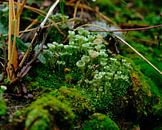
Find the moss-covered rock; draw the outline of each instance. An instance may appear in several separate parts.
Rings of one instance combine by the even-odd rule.
[[[81,94],[81,91],[78,90],[74,88],[60,87],[62,88],[54,90],[47,94],[44,94],[35,101],[29,106],[21,111],[17,111],[14,119],[19,119],[20,121],[19,123],[15,123],[18,121],[14,120],[13,123],[14,127],[18,129],[22,129],[25,128],[31,130],[48,130],[56,128],[56,129],[60,129],[64,130],[73,129],[75,125],[81,124],[82,120],[88,119],[89,115],[90,115],[94,112],[94,108],[91,103],[91,102],[86,96]]]
[[[85,124],[84,122],[82,130],[119,130],[119,128],[116,123],[107,116],[103,114],[99,113],[97,113],[93,114],[90,118],[90,120],[85,121]]]
[[[80,120],[86,119],[89,115],[95,112],[98,112],[110,115],[112,115],[113,119],[119,120],[125,118],[132,121],[136,124],[140,124],[143,119],[148,117],[151,112],[152,114],[152,106],[157,103],[157,97],[158,93],[155,87],[150,87],[152,82],[147,82],[145,77],[138,71],[136,73],[136,67],[131,64],[132,61],[127,60],[126,58],[119,55],[111,55],[107,50],[107,45],[103,39],[102,36],[94,34],[82,29],[81,30],[69,32],[69,44],[67,45],[56,43],[51,43],[47,45],[47,48],[42,55],[46,60],[42,68],[40,65],[36,70],[35,75],[38,74],[35,78],[36,82],[35,86],[43,85],[45,88],[59,88],[49,93],[47,97],[41,98],[40,102],[39,99],[36,104],[39,102],[44,106],[46,102],[42,104],[42,100],[51,100],[51,98],[55,98],[68,106],[76,115],[76,122],[72,124],[74,124]],[[74,90],[74,88],[59,87],[62,86],[77,86]],[[47,107],[51,108],[51,104]],[[129,114],[125,114],[128,110]],[[78,88],[79,90],[75,89]]]
[[[88,97],[87,97],[81,93],[82,92],[74,88],[67,88],[64,86],[59,89],[52,92],[50,94],[54,96],[59,100],[62,102],[68,103],[68,107],[69,105],[75,113],[79,119],[86,118],[91,114],[93,113],[95,108],[92,105],[92,103]]]
[[[32,110],[29,112],[25,121],[25,128],[31,130],[48,130],[50,129],[50,125],[48,124],[50,124],[50,120],[49,118],[50,116],[47,110],[43,109],[38,107],[39,108],[36,108]]]
[[[150,118],[153,112],[153,106],[159,103],[160,103],[160,99],[158,93],[152,90],[150,86],[141,73],[137,71],[135,73],[135,71],[131,73],[132,83],[132,87],[130,88],[126,97],[128,99],[126,99],[128,103],[128,109],[131,120],[135,123],[137,123],[141,126],[143,127],[143,125],[148,121],[146,120],[150,120]],[[144,126],[145,127],[147,128],[147,126]]]
[[[67,103],[64,103],[60,101],[52,95],[48,94],[46,94],[44,95],[32,103],[30,106],[19,112],[17,112],[17,118],[20,119],[21,119],[21,123],[19,122],[18,124],[14,123],[15,124],[18,126],[21,125],[21,130],[22,129],[25,128],[31,130],[51,130],[55,128],[66,130],[71,129],[73,126],[73,121],[75,117],[74,113],[73,113],[71,108],[68,105],[67,107]],[[19,128],[20,130],[20,127],[18,127]],[[25,127],[24,125],[25,123]]]

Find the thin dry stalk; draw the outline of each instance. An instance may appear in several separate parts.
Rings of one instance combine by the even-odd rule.
[[[14,28],[15,24],[15,9],[14,2],[13,0],[9,0],[9,25],[8,40],[8,69],[7,67],[8,79],[11,80],[12,80],[13,75],[13,71],[12,64],[13,66],[12,56],[13,58],[12,53],[13,55],[13,49],[12,51],[13,47],[14,49],[12,39],[12,35],[14,35],[15,29],[14,31],[15,26]],[[14,65],[15,67],[17,66],[15,65]]]
[[[147,30],[155,28],[159,28],[162,27],[162,24],[155,25],[143,27],[135,28],[120,29],[109,30],[102,27],[98,25],[94,24],[85,24],[81,25],[74,29],[76,30],[82,27],[95,27],[99,29],[100,30],[95,29],[97,30],[90,30],[88,31],[95,32],[123,32],[136,31],[140,31]]]
[[[18,51],[16,45],[16,37],[20,36],[19,35],[20,25],[20,16],[25,4],[27,0],[23,0],[22,5],[20,4],[20,0],[18,0],[17,4],[17,8],[16,5],[15,7],[14,0],[9,0],[9,24],[8,41],[8,61],[7,72],[9,81],[11,81],[14,77],[15,79],[15,73],[14,73],[17,68],[18,64]]]
[[[74,8],[73,18],[76,18],[78,7],[80,3],[80,0],[78,0]],[[75,24],[75,21],[73,21],[73,28]]]
[[[49,17],[52,13],[55,8],[60,1],[61,0],[57,0],[51,7],[46,16],[42,23],[40,25],[41,28],[43,28]]]
[[[161,75],[162,75],[162,72],[154,65],[146,58],[139,52],[133,47],[128,43],[125,41],[120,37],[114,34],[115,37],[120,41],[126,45],[130,48],[139,56],[153,68]],[[107,30],[107,29],[102,27],[98,25],[92,24],[86,24],[82,25],[76,28],[74,31],[82,27],[89,26],[97,27],[97,28],[101,29],[101,32],[113,32],[124,31],[122,30]],[[161,27],[162,25],[161,24],[159,25],[152,26],[141,28],[127,29],[125,30],[127,31],[133,31],[146,30],[154,28]]]
[[[78,7],[79,8],[83,9],[94,12],[96,15],[97,16],[102,19],[106,21],[107,23],[115,25],[117,24],[115,23],[108,17],[102,14],[99,10],[100,9],[95,8],[95,9],[92,8],[87,5],[83,4],[79,4]],[[66,5],[69,6],[75,7],[75,4],[74,3],[66,2]]]
[[[46,13],[43,11],[39,9],[26,5],[24,5],[24,8],[25,8],[32,11],[33,12],[34,12],[42,16],[46,16]],[[19,2],[15,2],[16,6],[18,3]],[[21,6],[23,6],[23,5],[24,4],[20,3]]]
[[[117,39],[126,45],[130,48],[139,56],[153,68],[161,75],[162,75],[162,72],[154,65],[146,58],[139,52],[133,47],[128,43],[120,37],[116,35],[114,35]]]
[[[23,36],[24,32],[25,32],[29,30],[32,26],[38,23],[38,21],[36,19],[32,21],[33,22],[29,24],[25,29],[23,33],[20,34],[20,37]]]
[[[38,36],[41,29],[43,29],[49,17],[52,13],[54,9],[57,5],[59,2],[59,0],[57,0],[51,7],[46,16],[42,23],[41,23],[39,28],[37,28],[37,30],[31,42],[31,43],[26,52],[19,65],[19,68],[23,68],[22,67],[29,54],[31,49],[33,46],[33,45],[35,42]]]

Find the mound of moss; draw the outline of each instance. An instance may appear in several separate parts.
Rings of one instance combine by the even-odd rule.
[[[5,115],[6,115],[7,111],[7,107],[5,102],[3,98],[3,91],[4,91],[1,87],[0,85],[0,118]]]
[[[50,130],[58,128],[61,129],[71,129],[73,126],[73,121],[75,117],[75,115],[72,111],[72,110],[67,104],[60,101],[55,97],[49,94],[45,94],[47,95],[44,95],[35,101],[28,107],[16,113],[16,118],[20,120],[21,118],[21,123],[19,122],[20,123],[13,122],[15,126],[15,128],[21,129],[38,130]],[[23,116],[23,120],[22,118]]]
[[[80,120],[84,120],[88,118],[88,116],[94,113],[94,109],[89,99],[83,95],[82,95],[80,91],[74,88],[70,88],[62,87],[59,89],[54,90],[47,94],[44,94],[35,101],[28,107],[20,111],[16,111],[16,116],[13,118],[18,119],[22,121],[18,123],[17,124],[15,120],[13,120],[14,127],[18,129],[27,128],[25,129],[36,130],[48,130],[56,128],[64,130],[67,129],[73,129],[75,125],[77,125],[79,121]]]
[[[103,114],[99,113],[94,113],[91,117],[90,115],[90,119],[84,122],[82,130],[119,130],[119,128],[116,123],[107,116]]]
[[[5,115],[7,111],[7,107],[5,101],[2,99],[0,99],[0,105],[1,103],[0,112],[0,116],[4,116]]]
[[[75,88],[68,88],[64,86],[57,90],[52,91],[50,94],[54,96],[59,100],[62,102],[68,103],[68,107],[69,106],[71,107],[73,112],[77,115],[77,118],[82,119],[86,119],[91,114],[95,111],[95,109],[92,104],[91,100],[85,95],[83,95],[81,91],[80,91]]]
[[[47,45],[47,49],[40,56],[45,60],[40,60],[44,66],[39,65],[35,72],[33,83],[36,82],[35,87],[42,85],[42,89],[53,88],[51,89],[57,88],[57,89],[48,94],[52,96],[63,103],[67,104],[76,115],[76,121],[74,124],[80,120],[86,119],[90,115],[94,112],[97,112],[106,114],[118,121],[123,118],[127,120],[131,120],[133,123],[142,125],[145,123],[141,121],[148,118],[149,118],[153,110],[153,106],[157,104],[159,99],[159,93],[157,88],[153,86],[152,82],[147,80],[145,76],[141,73],[131,61],[122,56],[118,55],[114,55],[110,54],[107,48],[107,44],[104,40],[100,35],[88,32],[89,31],[82,29],[77,30],[69,32],[69,44],[65,45],[54,42]],[[70,88],[63,87],[59,87],[63,85]],[[70,87],[72,86],[77,86],[74,88]]]

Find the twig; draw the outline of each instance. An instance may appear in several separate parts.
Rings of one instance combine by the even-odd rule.
[[[116,25],[116,23],[114,22],[108,17],[99,11],[99,8],[95,8],[95,10],[94,10],[100,18],[101,18],[106,21],[110,24],[112,24]]]
[[[24,8],[28,9],[42,16],[46,16],[46,13],[43,11],[39,9],[26,5],[24,5]],[[19,5],[17,4],[19,3],[15,2],[16,5]],[[21,2],[20,5],[22,5]]]
[[[120,37],[114,34],[115,37],[120,41],[126,45],[130,48],[138,55],[152,67],[161,75],[162,75],[162,72],[155,66],[147,59],[133,47],[128,43]]]
[[[20,6],[19,11],[18,9],[17,16],[15,17],[19,17],[19,16],[22,12],[25,5],[27,1],[28,0],[23,0],[22,5],[21,3],[21,6],[19,1],[18,3]]]
[[[100,17],[102,19],[106,21],[107,23],[116,25],[116,23],[114,23],[111,19],[104,15],[97,9],[96,8],[94,9],[90,7],[87,5],[83,4],[79,4],[78,8],[83,8],[83,9],[91,11],[96,13],[96,15]],[[74,7],[76,5],[73,3],[66,2],[67,7],[68,6],[70,6]]]
[[[39,26],[42,26],[42,28],[44,28],[43,22],[45,22],[46,23],[46,21],[49,17],[52,14],[53,10],[57,4],[58,4],[59,0],[57,0],[52,6],[48,12],[47,15],[45,15],[45,12],[41,10],[38,9],[33,7],[31,7],[23,4],[20,4],[26,8],[36,13],[37,13],[43,16],[47,16],[45,17],[44,21],[41,23],[42,25]],[[60,32],[60,34],[64,35],[65,36],[65,34],[60,30],[56,23],[56,24],[52,21],[53,22],[53,25]],[[18,4],[17,2],[14,3]],[[43,25],[43,26],[42,25]],[[36,29],[37,29],[37,28]]]
[[[62,23],[60,22],[54,23],[52,20],[52,24],[49,24],[43,27],[46,28],[53,26],[57,29],[60,29],[55,26],[57,26]],[[26,30],[20,31],[20,35],[22,33],[25,33],[37,30],[38,27],[34,28],[33,28]],[[67,23],[70,22],[77,21],[78,20],[82,20],[79,18],[72,18],[68,20]],[[3,34],[3,36],[7,36],[7,34]],[[61,33],[59,30],[58,31]],[[62,33],[63,33],[63,32],[62,31]]]
[[[38,56],[41,52],[43,50],[43,46],[47,37],[48,33],[46,33],[43,38],[43,40],[40,46],[40,48],[33,58],[32,57],[31,61],[28,62],[21,70],[18,74],[16,78],[11,81],[9,85],[11,86],[11,85],[15,83],[26,75],[31,68],[31,64],[36,60]]]
[[[19,65],[19,67],[20,69],[23,65],[25,61],[29,54],[30,50],[33,46],[36,40],[39,35],[40,31],[44,28],[45,24],[47,21],[47,20],[52,13],[54,9],[59,2],[59,0],[57,0],[51,7],[47,14],[45,18],[38,28],[37,29],[37,30],[32,40],[30,45],[27,50],[24,56]]]
[[[37,30],[28,48],[20,63],[18,67],[18,70],[22,68],[22,67],[30,52],[30,51],[35,43],[38,36],[41,30],[41,28],[37,28]]]
[[[57,23],[54,22],[54,21],[50,21],[53,23],[48,26],[44,26],[44,28],[51,27],[49,26],[54,26],[58,31],[58,32],[64,36],[65,38],[65,33],[63,33],[57,24]]]
[[[41,28],[43,28],[45,24],[47,21],[47,20],[52,13],[55,8],[59,2],[61,0],[57,0],[51,7],[46,16],[42,23],[40,25]]]
[[[37,29],[37,30],[27,50],[17,69],[16,72],[17,73],[18,73],[16,77],[10,82],[10,85],[14,84],[16,82],[25,76],[30,69],[31,68],[31,64],[35,61],[42,50],[47,36],[47,32],[46,34],[43,38],[43,40],[40,46],[40,48],[36,54],[31,61],[27,61],[29,62],[23,67],[24,64],[26,60],[30,53],[30,50],[33,49],[33,46],[38,39],[38,36],[39,38],[41,32],[45,25],[47,21],[47,20],[53,11],[56,6],[59,2],[59,0],[57,0],[51,7],[42,23],[40,25]]]
[[[23,78],[27,73],[30,69],[31,68],[31,64],[36,60],[38,56],[41,52],[43,50],[43,46],[47,37],[48,33],[46,33],[43,38],[43,40],[40,46],[40,48],[33,58],[32,59],[32,60],[27,63],[26,66],[25,65],[19,75],[19,77]]]
[[[123,32],[134,31],[138,31],[147,30],[155,28],[162,27],[162,24],[158,24],[160,25],[147,26],[149,27],[136,28],[124,29],[111,30],[107,30],[106,32]],[[93,32],[104,32],[106,31],[104,30],[96,30]],[[90,31],[91,31],[91,30],[90,29]],[[92,29],[92,31],[93,31],[93,30]]]
[[[53,26],[57,29],[55,25],[59,26],[57,25],[62,23],[60,22],[54,23],[53,20],[51,25],[51,23],[47,25],[46,25],[42,28],[47,28]],[[35,31],[39,28],[38,27],[34,27],[36,28],[33,28],[25,30],[19,32],[19,34],[25,33],[33,31]],[[70,22],[77,21],[78,20],[82,20],[79,18],[72,18],[68,20],[67,23]],[[8,36],[8,34],[3,34],[3,36]],[[62,35],[64,35],[63,31],[62,33],[58,30]],[[59,29],[59,28],[58,27],[58,29]]]
[[[35,19],[31,22],[33,23],[31,23],[26,27],[24,31],[26,31],[30,29],[31,27],[37,23],[39,22]],[[18,36],[20,37],[25,33],[23,32],[24,33],[19,32],[20,35]]]
[[[108,30],[103,27],[100,26],[95,24],[84,24],[82,25],[81,25],[74,29],[74,31],[78,30],[80,28],[88,26],[91,27],[95,27],[101,29],[102,29],[103,32],[107,32]]]
[[[120,37],[114,34],[113,35],[123,43],[133,50],[136,54],[137,54],[145,61],[152,67],[160,74],[162,75],[162,72],[148,60],[140,53],[134,48]],[[108,30],[100,26],[92,24],[86,24],[82,25],[76,28],[74,31],[80,28],[80,27],[87,26],[92,26],[97,27],[103,30],[101,31],[104,32],[109,32],[120,31],[118,30]],[[151,26],[143,28],[142,29],[145,30],[154,28],[161,27],[162,25],[162,24],[159,25]],[[141,28],[135,28],[137,29],[132,30],[134,29],[129,29],[129,30],[133,31],[137,31],[141,29]],[[126,30],[128,31],[128,29]]]
[[[102,30],[90,30],[88,31],[97,32],[121,32],[136,31],[149,30],[150,29],[162,27],[162,24],[150,26],[146,27],[138,28],[122,29],[109,30],[102,27],[98,25],[94,24],[86,24],[82,25],[76,28],[75,30],[77,30],[79,28],[88,26],[93,27],[91,26],[96,27]]]
[[[92,24],[86,24],[79,26],[73,30],[76,30],[82,27],[88,26],[92,26],[103,30],[90,30],[88,31],[95,32],[121,32],[136,31],[149,30],[150,29],[162,27],[162,24],[145,27],[139,28],[124,29],[110,30],[108,30],[98,25]],[[18,32],[20,33],[20,34],[29,32],[37,30],[38,27],[34,28],[33,28],[26,30]],[[81,20],[78,18],[71,18],[73,19],[69,19],[68,22],[70,22],[76,20]],[[54,26],[54,22],[53,24],[50,24],[43,27],[46,28],[47,28],[51,26]],[[9,34],[3,34],[3,36],[7,36]],[[60,24],[60,22],[56,23],[55,24]]]
[[[78,7],[80,3],[80,0],[78,0],[74,8],[73,18],[76,18]],[[73,23],[73,28],[75,24],[75,20]]]

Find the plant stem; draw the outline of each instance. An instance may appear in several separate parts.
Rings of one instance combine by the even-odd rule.
[[[8,41],[8,63],[7,68],[8,80],[11,81],[15,78],[16,74],[15,76],[15,70],[17,69],[18,63],[18,50],[16,46],[16,37],[20,36],[19,35],[20,25],[20,16],[24,7],[25,3],[26,5],[27,0],[23,0],[22,5],[20,4],[20,0],[18,0],[17,5],[17,11],[15,11],[16,9],[15,10],[15,5],[14,0],[9,0],[9,24]]]
[[[162,75],[162,72],[155,66],[147,59],[140,53],[134,48],[120,37],[116,35],[114,35],[118,40],[119,38],[119,40],[130,48],[138,55],[145,61],[153,68],[161,75]]]
[[[43,28],[49,17],[52,13],[55,8],[59,2],[61,0],[57,0],[51,7],[46,16],[42,23],[40,25],[41,28]]]

